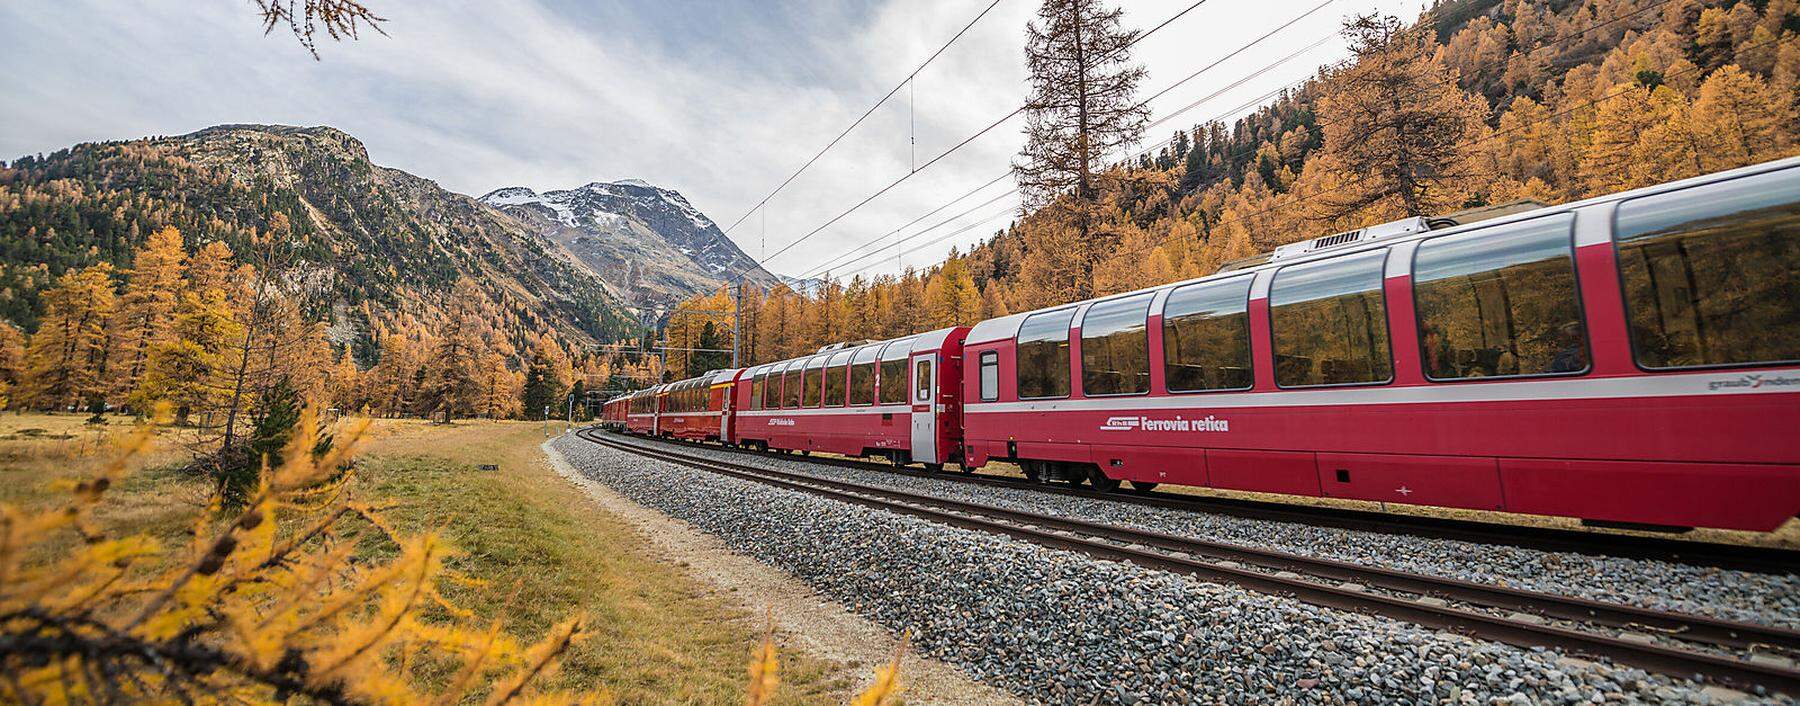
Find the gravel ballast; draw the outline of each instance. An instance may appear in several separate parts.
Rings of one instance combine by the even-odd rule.
[[[825,595],[895,631],[911,629],[917,647],[985,681],[1043,703],[1451,703],[1455,704],[1710,703],[1712,693],[1690,683],[1647,674],[1640,670],[1567,659],[1550,650],[1529,650],[1427,630],[1407,623],[1311,606],[1295,600],[1106,561],[660,462],[566,436],[553,445],[584,473],[638,503],[717,535],[729,548],[790,572]]]
[[[1648,560],[1598,556],[1396,534],[1388,534],[1228,516],[1035,491],[1027,487],[1004,488],[879,471],[857,469],[715,448],[683,445],[675,450],[772,469],[796,472],[919,493],[1141,529],[1483,583],[1790,628],[1800,627],[1800,576],[1766,574]],[[663,443],[632,438],[629,443]]]

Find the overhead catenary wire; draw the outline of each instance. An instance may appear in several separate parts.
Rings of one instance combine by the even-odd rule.
[[[1023,112],[1026,106],[1022,104],[1017,108],[905,174],[826,222],[806,233],[756,264],[760,266],[788,251],[895,188],[921,172]],[[1142,33],[1115,51],[1122,52],[1168,26],[1176,20],[1209,0],[1196,0],[1165,21]],[[743,272],[736,272],[731,276],[740,276]]]
[[[750,215],[765,206],[767,202],[784,189],[872,115],[881,106],[898,93],[901,88],[910,86],[917,75],[933,62],[999,4],[1000,0],[993,0],[983,9],[891,89],[866,110],[860,116],[766,195],[754,206],[723,230],[727,234]]]
[[[1324,1],[1217,60],[1179,80],[1172,83],[1148,98],[1137,103],[1142,106],[1197,78],[1228,60],[1272,37],[1276,34],[1338,0]],[[1342,30],[1335,30],[1296,51],[1258,69],[1235,82],[1149,124],[1146,129],[1152,128],[1202,104],[1322,45]],[[802,277],[811,276],[841,265],[856,262],[868,256],[857,257],[845,262],[839,262],[845,255],[839,255],[828,263],[810,268]],[[1011,175],[1011,170],[931,211],[935,213],[942,210],[951,204],[966,198]],[[854,252],[886,238],[918,222],[923,216],[850,251]],[[882,247],[874,252],[882,252],[901,243],[924,235],[929,229]],[[1134,158],[1138,155],[1130,155],[1126,159]],[[909,249],[906,253],[917,251]]]
[[[1535,53],[1579,38],[1597,30],[1616,24],[1630,20],[1665,4],[1671,0],[1659,0],[1659,1],[1612,19],[1593,24],[1526,51],[1523,55],[1528,56]],[[1333,35],[1327,35],[1311,45],[1289,55],[1249,76],[1239,80],[1166,115],[1150,124],[1147,129],[1155,127],[1244,83],[1250,79],[1321,44]],[[1243,110],[1258,105],[1271,98],[1312,80],[1314,76],[1307,76],[1256,97],[1238,106],[1218,114],[1204,122],[1222,120]],[[1122,164],[1173,143],[1172,139],[1163,141],[1125,157],[1117,164]],[[1261,146],[1250,146],[1227,157],[1234,158],[1246,156]],[[944,239],[935,239],[927,244],[905,250],[902,254],[909,254],[938,243]],[[880,249],[884,251],[914,237],[924,236],[924,231]],[[1354,59],[1346,59],[1332,66],[1339,67],[1349,64]],[[870,268],[864,267],[849,271],[853,274]],[[1492,68],[1484,63],[1476,69]],[[1331,121],[1324,121],[1319,126],[1330,125]],[[1167,238],[1150,248],[1166,243]]]

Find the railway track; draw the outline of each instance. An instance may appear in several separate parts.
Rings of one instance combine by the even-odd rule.
[[[1767,574],[1800,574],[1800,550],[1723,544],[1673,538],[1514,525],[1461,519],[1406,515],[1157,491],[1102,491],[1056,483],[1038,483],[1018,477],[976,472],[936,473],[886,463],[825,456],[806,456],[806,461],[840,467],[935,479],[943,481],[1016,488],[1169,509],[1208,513],[1257,520],[1286,522],[1370,532],[1516,546],[1536,550],[1679,563]],[[658,438],[656,442],[791,460],[798,456],[678,439]]]
[[[679,465],[914,516],[959,527],[1006,535],[1045,546],[1243,586],[1254,591],[1287,595],[1317,605],[1384,616],[1516,645],[1552,647],[1683,678],[1699,677],[1741,688],[1800,695],[1800,672],[1788,656],[1800,653],[1800,631],[1475,583],[1109,525],[752,466],[624,441],[605,432],[584,428],[577,436],[593,443]]]

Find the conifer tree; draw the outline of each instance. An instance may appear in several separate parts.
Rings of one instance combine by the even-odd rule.
[[[93,403],[104,398],[107,349],[106,325],[114,315],[116,301],[111,264],[103,263],[63,273],[56,285],[42,295],[44,312],[25,352],[22,376],[17,394],[19,406],[37,409],[65,409]]]
[[[1356,178],[1351,187],[1324,197],[1317,218],[1330,221],[1361,213],[1365,220],[1424,215],[1459,205],[1469,177],[1466,151],[1487,113],[1486,102],[1459,89],[1455,72],[1445,67],[1435,54],[1435,41],[1428,25],[1407,26],[1392,16],[1359,16],[1346,23],[1355,59],[1352,65],[1331,74],[1318,111],[1324,130],[1324,150]]]
[[[428,413],[447,424],[460,414],[473,412],[481,398],[484,390],[493,391],[498,385],[494,379],[484,379],[482,363],[488,361],[488,311],[491,307],[482,291],[471,279],[463,278],[456,283],[450,295],[449,314],[442,328],[436,349],[423,370],[425,400]]]
[[[6,408],[11,402],[12,393],[18,384],[25,356],[24,344],[25,340],[24,334],[10,322],[0,320],[0,409]]]
[[[1026,143],[1013,170],[1030,207],[1049,207],[1074,229],[1073,249],[1063,252],[1063,262],[1078,271],[1072,278],[1079,293],[1085,296],[1096,256],[1110,249],[1108,243],[1096,242],[1094,206],[1099,194],[1103,165],[1118,149],[1139,142],[1148,120],[1148,107],[1138,102],[1135,92],[1146,71],[1132,62],[1129,49],[1140,33],[1122,28],[1122,11],[1099,0],[1045,0],[1027,31],[1026,56],[1032,94],[1024,107]]]
[[[218,419],[193,420],[194,414],[216,411],[229,399],[232,344],[243,337],[243,328],[235,316],[222,290],[214,289],[203,293],[185,291],[181,296],[171,337],[150,351],[143,378],[130,400],[135,409],[149,409],[159,402],[169,402],[174,408],[178,425],[198,422],[209,425],[218,424]]]
[[[181,280],[186,252],[180,232],[169,226],[151,234],[137,251],[126,281],[112,328],[110,391],[117,398],[124,398],[133,393],[144,374],[151,351],[167,342],[173,329],[178,301],[182,286]]]
[[[1692,110],[1695,129],[1704,145],[1703,156],[1708,170],[1721,170],[1749,164],[1786,153],[1791,145],[1794,118],[1789,100],[1761,79],[1733,65],[1727,65],[1714,72],[1703,83]]]
[[[965,263],[958,257],[951,257],[940,269],[926,289],[926,305],[930,328],[940,328],[969,323],[973,323],[980,295]]]

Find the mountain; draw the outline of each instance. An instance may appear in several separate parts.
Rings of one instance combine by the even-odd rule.
[[[269,234],[285,240],[284,280],[304,292],[314,311],[330,317],[335,338],[367,354],[377,322],[431,326],[440,316],[457,280],[469,277],[496,306],[500,329],[521,340],[528,332],[553,331],[570,341],[611,340],[628,334],[636,325],[601,279],[563,254],[561,245],[471,197],[446,190],[429,180],[371,163],[363,143],[334,128],[261,125],[222,125],[179,136],[84,144],[0,166],[0,315],[31,328],[38,292],[64,270],[104,261],[129,268],[132,249],[148,234],[168,225],[180,229],[191,244],[221,239],[243,260],[254,260],[256,238]]]
[[[597,182],[573,189],[540,192],[517,186],[498,189],[480,197],[482,202],[504,212],[561,249],[604,281],[609,293],[637,307],[645,319],[692,295],[709,291],[742,272],[747,282],[761,287],[778,281],[727,238],[720,228],[679,193],[635,179],[608,182]]]

